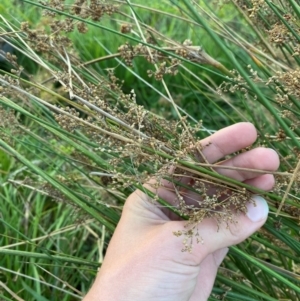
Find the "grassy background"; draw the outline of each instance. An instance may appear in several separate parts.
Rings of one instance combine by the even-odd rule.
[[[250,19],[231,1],[195,1],[199,6],[189,7],[190,1],[153,1],[149,3],[139,0],[132,7],[141,26],[149,26],[158,41],[157,47],[165,47],[165,40],[180,44],[187,39],[193,41],[193,45],[200,46],[213,58],[225,66],[227,70],[238,70],[241,78],[209,65],[185,61],[176,76],[166,75],[163,83],[147,76],[147,70],[154,70],[154,66],[142,57],[134,59],[132,68],[127,67],[120,57],[109,58],[125,41],[136,46],[140,33],[134,21],[129,2],[124,1],[119,14],[105,15],[101,20],[88,25],[89,31],[81,35],[77,30],[70,33],[62,33],[71,39],[72,43],[68,50],[74,64],[86,63],[88,68],[76,69],[87,82],[94,82],[99,78],[107,78],[107,69],[113,69],[116,77],[123,81],[122,91],[128,93],[133,89],[137,96],[137,103],[165,119],[178,121],[179,117],[165,90],[166,85],[174,101],[186,113],[189,124],[202,119],[204,128],[196,134],[202,138],[209,132],[240,121],[250,121],[255,124],[260,135],[257,145],[271,146],[281,155],[282,171],[295,172],[299,147],[297,121],[299,110],[297,94],[289,95],[289,102],[281,104],[278,100],[282,84],[288,87],[286,82],[266,85],[267,81],[279,71],[296,70],[299,66],[299,55],[292,56],[292,48],[297,46],[297,39],[282,45],[271,43],[266,31],[278,22],[279,16],[273,23],[269,16],[275,10],[262,10],[257,17],[260,23]],[[0,295],[3,300],[79,300],[88,289],[103,258],[107,244],[120,215],[124,200],[133,188],[127,187],[116,193],[106,187],[102,180],[90,176],[90,172],[105,169],[107,160],[112,158],[115,154],[93,151],[100,145],[80,130],[71,133],[59,127],[51,111],[32,97],[29,101],[18,94],[1,94],[2,120],[11,120],[7,108],[14,109],[19,122],[15,128],[1,123],[0,168],[0,197],[1,201],[0,228]],[[277,196],[280,191],[283,195],[290,178],[279,181],[283,184],[272,194],[268,195],[271,213],[266,226],[243,244],[232,248],[219,273],[211,300],[299,300],[299,215],[298,186],[294,187],[280,216],[276,218],[275,213],[281,198]],[[19,38],[12,37],[8,40],[21,50],[16,52],[19,65],[24,67],[22,88],[33,88],[33,83],[43,83],[42,87],[31,93],[47,102],[64,106],[69,103],[68,94],[59,84],[52,81],[44,83],[52,74],[40,64],[34,62],[30,53],[20,53],[26,48]],[[50,30],[51,17],[44,17],[40,8],[23,1],[2,0],[0,4],[0,34],[19,29],[21,22],[27,20],[32,28]],[[281,17],[286,13],[298,16],[300,6],[293,6],[294,1],[289,1],[283,6],[280,1],[271,1]],[[120,27],[124,22],[133,24],[133,32],[126,37],[119,35]],[[230,92],[217,89],[223,83],[229,83],[231,88],[239,86]],[[62,70],[61,65],[44,59],[53,70]],[[293,113],[292,117],[282,118],[283,108]],[[283,130],[289,139],[279,139],[279,130]],[[131,169],[130,162],[124,162],[124,170]],[[11,66],[3,64],[2,69],[10,72]],[[244,5],[251,7],[251,1],[242,1]],[[81,114],[87,113],[84,107],[80,107]],[[292,26],[300,26],[295,21]],[[64,1],[70,4],[74,1]]]

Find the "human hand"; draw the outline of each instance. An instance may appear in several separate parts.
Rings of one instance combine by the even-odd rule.
[[[251,203],[247,204],[248,211],[246,215],[238,215],[236,224],[231,224],[229,228],[221,227],[218,232],[217,222],[213,219],[204,219],[198,227],[204,244],[195,244],[191,252],[182,252],[182,240],[171,233],[185,229],[186,220],[175,219],[148,199],[142,191],[136,190],[126,201],[121,218],[109,245],[103,264],[91,289],[83,301],[120,301],[139,300],[143,301],[154,300],[165,301],[200,300],[207,300],[211,292],[219,266],[227,253],[227,247],[240,243],[261,227],[267,219],[268,211],[268,205],[262,197],[255,196],[256,207]],[[256,148],[220,163],[219,173],[264,190],[271,190],[274,184],[274,177],[269,174],[259,174],[249,171],[234,170],[221,168],[222,164],[229,166],[274,171],[279,167],[279,157],[273,149]],[[225,156],[251,145],[256,139],[256,131],[253,125],[249,123],[239,123],[221,130],[201,141],[201,145],[209,145],[202,150],[204,155],[210,163],[216,162]],[[176,197],[175,193],[160,188],[159,195],[170,202]],[[146,185],[147,189],[151,189],[151,185]]]

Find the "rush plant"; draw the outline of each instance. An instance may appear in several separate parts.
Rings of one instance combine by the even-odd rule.
[[[300,8],[297,1],[239,0],[209,1],[146,1],[53,0],[45,1],[21,0],[0,9],[0,41],[12,47],[14,52],[0,52],[7,65],[0,72],[0,179],[3,208],[0,215],[1,227],[0,244],[0,292],[3,300],[78,300],[86,292],[104,256],[107,243],[118,221],[127,196],[136,189],[141,189],[160,206],[165,206],[187,221],[186,233],[175,233],[183,242],[183,252],[191,252],[194,243],[205,243],[195,237],[203,219],[215,218],[219,227],[230,227],[237,214],[244,214],[253,193],[262,194],[268,201],[271,211],[265,227],[241,245],[232,247],[219,272],[211,300],[299,300],[300,246],[299,158],[300,72]],[[208,163],[197,141],[222,127],[240,121],[250,121],[256,125],[259,136],[255,146],[267,146],[277,150],[281,160],[280,171],[274,173],[277,181],[273,191],[267,193],[220,175],[213,169],[218,165]],[[163,178],[171,181],[177,194],[178,206],[172,206],[155,194],[144,188],[143,184],[154,178],[158,189]],[[201,200],[193,207],[185,203],[181,188],[193,190]],[[207,184],[217,187],[212,196],[208,191]],[[181,182],[181,178],[192,179],[187,186]],[[31,12],[27,18],[21,11]],[[259,174],[267,171],[255,170]]]

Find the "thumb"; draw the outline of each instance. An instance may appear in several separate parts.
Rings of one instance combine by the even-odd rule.
[[[269,210],[266,200],[262,196],[255,195],[253,197],[254,203],[247,203],[247,212],[236,217],[236,220],[227,227],[226,225],[222,224],[219,227],[217,223],[214,219],[208,219],[204,220],[199,224],[198,229],[199,235],[201,238],[202,243],[193,243],[192,248],[192,253],[197,254],[198,260],[202,261],[206,256],[220,249],[238,244],[250,236],[264,224],[267,218]],[[185,224],[181,221],[176,223],[175,227],[182,227],[182,231],[184,231]]]

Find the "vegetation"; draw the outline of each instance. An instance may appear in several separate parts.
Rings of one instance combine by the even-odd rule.
[[[44,0],[2,0],[0,4],[0,43],[13,46],[14,52],[0,53],[5,60],[0,61],[0,198],[2,203],[0,217],[0,294],[2,300],[79,300],[88,289],[103,259],[107,245],[121,214],[123,204],[129,194],[151,178],[169,178],[177,189],[179,175],[197,179],[191,189],[202,195],[207,194],[202,183],[208,181],[219,187],[215,195],[226,195],[227,201],[222,212],[209,210],[221,205],[217,197],[206,195],[207,201],[189,209],[178,194],[178,207],[174,208],[149,191],[144,191],[156,201],[188,220],[184,241],[194,235],[203,218],[214,217],[222,228],[235,221],[235,211],[232,206],[243,212],[252,192],[263,194],[268,201],[271,212],[264,228],[240,245],[232,247],[221,268],[210,300],[299,300],[300,292],[300,225],[299,178],[300,52],[300,5],[296,0],[225,0],[221,1],[191,0],[140,1],[120,0]],[[196,141],[225,126],[240,121],[254,122],[259,134],[258,145],[274,148],[281,157],[281,170],[275,174],[277,182],[272,192],[267,193],[217,174],[201,155]],[[193,245],[187,242],[182,251],[190,251]],[[171,166],[176,168],[171,178],[169,171]]]

